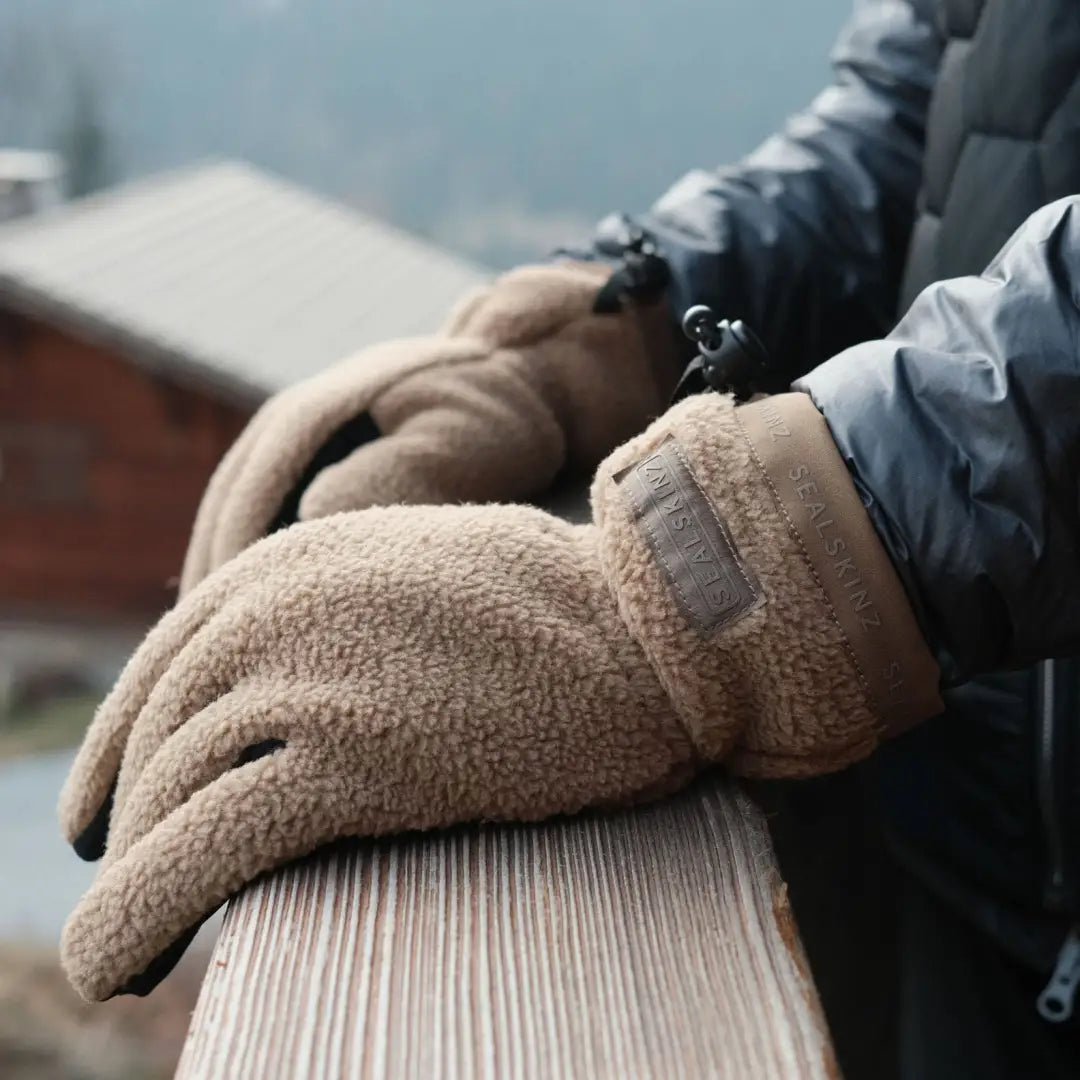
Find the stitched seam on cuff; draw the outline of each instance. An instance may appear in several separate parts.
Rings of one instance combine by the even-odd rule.
[[[777,509],[787,525],[789,532],[795,541],[805,564],[821,595],[821,599],[840,635],[844,650],[851,662],[859,682],[867,708],[873,716],[879,735],[884,732],[886,725],[878,716],[869,682],[817,571],[810,556],[801,533],[782,502],[780,495],[759,454],[744,427],[736,409],[734,414],[749,451],[770,491]]]
[[[801,552],[843,633],[882,733],[895,734],[942,709],[938,686],[940,674],[912,614],[904,589],[878,538],[824,420],[807,396],[789,393],[741,407],[735,416],[779,510],[795,535]]]

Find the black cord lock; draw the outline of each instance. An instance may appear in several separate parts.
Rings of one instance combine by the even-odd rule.
[[[718,318],[714,311],[706,305],[696,305],[685,312],[682,323],[683,333],[698,345],[698,356],[687,366],[672,397],[672,403],[688,395],[709,390],[733,394],[738,401],[745,401],[763,387],[769,364],[768,351],[750,327],[741,320],[730,321]]]

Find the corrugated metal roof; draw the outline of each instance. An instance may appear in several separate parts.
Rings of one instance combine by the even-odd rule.
[[[362,346],[388,338],[435,330],[456,298],[489,276],[485,270],[389,226],[239,163],[228,162],[185,169],[122,186],[43,214],[0,226],[0,296],[13,306],[49,316],[99,340],[108,338],[138,361],[172,367],[180,374],[215,383],[222,392],[256,399],[319,370]]]

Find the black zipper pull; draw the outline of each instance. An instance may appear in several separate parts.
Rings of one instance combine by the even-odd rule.
[[[733,394],[737,401],[746,401],[763,386],[770,360],[768,352],[758,337],[744,321],[720,319],[711,308],[705,305],[698,305],[689,309],[683,317],[682,326],[684,334],[697,344],[699,354],[687,367],[671,399],[673,403],[690,394],[710,390]]]
[[[1073,1015],[1077,991],[1080,986],[1080,923],[1071,928],[1059,951],[1055,967],[1046,986],[1037,999],[1037,1011],[1044,1020],[1053,1023],[1061,1023],[1070,1019]]]

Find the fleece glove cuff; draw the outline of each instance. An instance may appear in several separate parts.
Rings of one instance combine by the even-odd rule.
[[[594,516],[602,534],[601,563],[623,619],[649,659],[701,754],[751,776],[803,776],[835,770],[867,755],[880,739],[940,711],[938,669],[922,638],[898,576],[878,538],[822,417],[807,396],[792,392],[740,407],[709,394],[690,398],[612,454],[600,468],[592,490]]]

